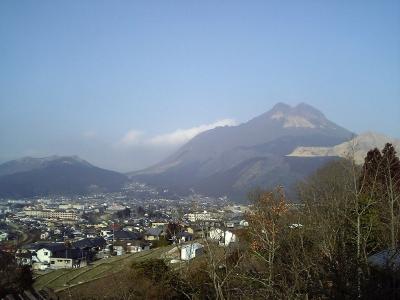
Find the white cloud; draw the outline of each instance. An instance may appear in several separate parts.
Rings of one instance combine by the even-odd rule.
[[[224,126],[232,126],[236,124],[235,120],[229,119],[222,119],[210,124],[206,124],[186,129],[179,129],[172,132],[155,136],[149,139],[148,143],[152,145],[180,145],[185,143],[200,133],[217,127]]]
[[[126,133],[117,144],[119,146],[134,146],[138,145],[147,146],[178,146],[183,144],[187,142],[194,137],[200,133],[217,127],[224,126],[233,126],[237,123],[232,119],[222,119],[217,121],[210,124],[205,124],[190,128],[186,129],[178,129],[172,132],[158,135],[151,137],[146,137],[142,131],[137,130],[133,129]]]
[[[118,145],[127,146],[131,146],[139,144],[142,142],[143,132],[138,130],[132,129],[126,133],[118,143]]]

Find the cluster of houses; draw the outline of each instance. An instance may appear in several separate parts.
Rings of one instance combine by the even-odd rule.
[[[123,205],[98,203],[91,205],[76,203],[54,203],[39,200],[33,203],[12,204],[12,212],[8,212],[3,223],[12,225],[14,231],[23,232],[26,240],[31,241],[40,241],[21,246],[19,241],[12,243],[1,243],[0,247],[15,246],[8,251],[16,254],[17,260],[22,264],[29,265],[38,270],[82,267],[94,260],[116,255],[146,251],[152,248],[169,244],[178,244],[180,251],[178,259],[183,260],[189,260],[201,254],[203,247],[200,241],[205,238],[212,240],[222,246],[228,246],[237,240],[236,230],[248,225],[243,219],[243,209],[232,207],[226,211],[215,209],[194,211],[187,208],[180,217],[173,214],[174,206],[166,202],[165,207],[159,203],[154,203],[154,208],[149,207],[142,211],[130,209]],[[6,232],[0,232],[0,239],[10,239]],[[179,225],[174,227],[170,225]]]
[[[106,249],[107,243],[105,239],[99,237],[97,238],[88,238],[69,243],[35,243],[26,245],[17,250],[16,257],[18,263],[22,265],[30,265],[33,269],[38,270],[69,268],[79,268],[87,265],[87,263],[94,260],[98,254]]]
[[[132,230],[128,228],[116,228],[114,227],[102,230],[96,236],[90,237],[80,237],[58,242],[46,241],[33,243],[25,245],[19,248],[16,253],[16,259],[22,265],[30,265],[33,269],[38,270],[69,268],[80,268],[97,259],[106,258],[112,255],[123,255],[129,253],[134,253],[148,250],[156,245],[161,239],[169,243],[179,244],[180,254],[180,260],[189,260],[203,253],[203,245],[193,240],[197,238],[206,238],[215,241],[221,246],[228,246],[238,240],[234,229],[210,228],[206,231],[186,226],[180,226],[177,232],[168,232],[168,223],[158,222],[154,222],[152,226],[141,232]],[[47,235],[41,233],[41,237],[47,238]]]

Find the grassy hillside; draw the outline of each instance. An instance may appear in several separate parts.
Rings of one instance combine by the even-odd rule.
[[[71,293],[71,290],[85,288],[83,286],[90,282],[119,273],[125,269],[130,267],[132,263],[154,258],[160,258],[161,255],[172,248],[168,246],[138,253],[123,255],[125,256],[118,256],[107,259],[103,259],[95,262],[88,267],[77,269],[65,269],[55,270],[39,276],[35,279],[34,287],[37,291],[45,288],[49,288],[53,290],[57,293],[67,290]]]

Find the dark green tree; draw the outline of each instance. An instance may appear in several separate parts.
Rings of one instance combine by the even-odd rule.
[[[31,288],[33,283],[32,272],[28,266],[18,266],[13,255],[2,251],[0,251],[0,298],[2,298],[8,294],[15,294],[20,293],[24,290]]]

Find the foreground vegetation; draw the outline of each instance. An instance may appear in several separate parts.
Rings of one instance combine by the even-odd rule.
[[[18,265],[13,255],[5,252],[0,252],[0,299],[3,299],[7,294],[12,293],[20,293],[27,289],[31,288],[33,282],[32,275],[30,268],[26,266],[22,267],[18,266]]]

